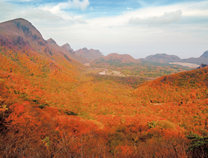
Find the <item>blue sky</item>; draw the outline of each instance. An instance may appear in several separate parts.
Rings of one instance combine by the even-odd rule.
[[[45,39],[53,38],[60,46],[68,42],[74,50],[76,50],[84,47],[98,49],[105,55],[112,53],[129,54],[136,58],[142,58],[152,54],[161,53],[172,54],[177,55],[182,58],[195,57],[199,57],[204,51],[208,50],[208,0],[121,0],[59,0],[0,0],[0,22],[18,18],[24,18],[31,22],[42,34]]]

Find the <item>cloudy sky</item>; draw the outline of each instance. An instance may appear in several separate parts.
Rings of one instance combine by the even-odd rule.
[[[17,18],[24,18],[31,22],[41,33],[45,39],[53,38],[60,46],[68,42],[74,50],[76,50],[84,47],[98,49],[105,55],[110,53],[129,54],[136,58],[141,58],[158,53],[164,53],[172,55],[177,55],[182,58],[195,57],[199,57],[204,51],[208,50],[208,0],[0,0],[0,22],[2,22]]]

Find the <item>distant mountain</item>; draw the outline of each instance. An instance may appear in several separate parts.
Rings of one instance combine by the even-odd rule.
[[[70,57],[63,48],[58,45],[54,39],[51,38],[47,40],[46,41],[50,49],[59,53],[60,54],[64,54],[64,57],[68,59],[69,61],[74,59],[72,58],[70,58]]]
[[[112,53],[104,57],[94,60],[93,63],[98,64],[106,64],[104,63],[112,65],[113,63],[113,65],[116,64],[120,64],[135,63],[139,63],[139,61],[135,59],[131,56],[127,54],[122,54]]]
[[[98,50],[91,49],[89,50],[86,48],[82,48],[84,49],[80,49],[76,51],[75,50],[75,54],[80,56],[88,60],[92,60],[105,56]]]
[[[57,43],[51,38],[47,40],[46,39],[47,43],[48,43],[57,45]]]
[[[137,63],[137,60],[135,59],[131,56],[127,54],[122,54],[112,53],[103,58],[107,61],[111,61],[125,63]]]
[[[208,58],[200,57],[198,58],[194,58],[182,59],[181,62],[192,63],[199,64],[199,65],[203,63],[206,64],[208,64]]]
[[[208,64],[208,50],[206,51],[198,58],[195,58],[191,57],[193,58],[183,59],[182,62],[186,62],[199,64],[199,65],[203,63],[204,64]]]
[[[75,52],[74,51],[68,43],[67,43],[62,46],[61,47],[67,51],[71,52],[71,53],[75,54]]]
[[[204,52],[204,53],[199,57],[208,58],[208,50]]]
[[[160,54],[154,54],[156,55],[151,55],[146,57],[145,60],[154,62],[167,63],[173,61],[180,61],[181,60],[178,56],[174,55]]]
[[[88,59],[84,58],[83,57],[76,54],[75,53],[75,52],[67,42],[66,44],[65,44],[62,46],[61,47],[62,49],[65,53],[66,54],[72,58],[78,61],[83,64],[91,62],[90,61]]]
[[[150,61],[158,63],[163,63],[176,62],[197,64],[199,65],[203,63],[206,64],[208,64],[208,51],[206,51],[198,58],[193,58],[193,57],[186,59],[181,59],[177,56],[175,55],[159,54],[151,55],[146,57],[144,60],[149,61]]]
[[[68,56],[72,59],[77,61],[83,64],[85,63],[89,63],[89,60],[86,59],[81,57],[81,56],[75,54],[75,53],[68,43],[67,43],[64,45],[60,47],[52,38],[51,38],[47,40],[47,43],[55,50],[59,52],[63,53]]]

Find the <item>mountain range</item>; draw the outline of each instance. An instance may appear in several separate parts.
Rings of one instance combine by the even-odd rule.
[[[122,54],[114,53],[110,53],[112,54],[108,54],[107,56],[104,56],[100,58],[94,60],[93,63],[138,63],[138,61],[131,56],[127,54]]]
[[[76,51],[75,50],[75,54],[82,57],[83,58],[84,58],[88,60],[92,60],[105,56],[98,50],[90,49],[90,50],[86,48],[82,48],[84,49],[80,49]]]
[[[47,40],[44,40],[41,34],[31,23],[24,19],[20,18],[1,23],[0,26],[0,46],[6,47],[7,49],[16,50],[20,50],[24,52],[27,52],[31,51],[40,53],[38,54],[40,55],[49,57],[54,60],[55,60],[54,56],[60,56],[65,58],[66,59],[74,62],[77,61],[81,63],[85,63],[100,56],[103,56],[101,52],[92,49],[88,50],[87,48],[83,48],[84,52],[80,52],[80,50],[76,51],[76,52],[72,49],[68,43],[60,47],[56,42],[55,40],[51,38]],[[85,54],[85,50],[88,55],[87,57]],[[88,56],[91,56],[90,59]]]
[[[50,58],[53,58],[53,55],[58,55],[63,57],[69,60],[77,61],[83,64],[91,62],[99,62],[99,60],[104,62],[137,63],[142,60],[160,63],[176,62],[191,63],[200,64],[205,63],[203,64],[208,64],[208,51],[205,51],[199,58],[195,58],[181,59],[175,55],[161,54],[150,55],[143,59],[135,59],[129,55],[123,55],[115,53],[112,53],[106,56],[105,56],[98,50],[84,48],[74,51],[68,43],[64,44],[63,46],[59,46],[56,41],[51,38],[47,40],[44,40],[41,34],[31,23],[24,19],[15,19],[10,21],[4,22],[0,24],[0,45],[12,49],[19,50],[23,50],[25,51],[30,50],[38,52],[42,55],[50,56]]]
[[[175,55],[161,54],[157,54],[148,56],[145,58],[138,59],[134,59],[132,56],[125,54],[112,53],[94,60],[92,61],[91,62],[95,64],[105,64],[103,63],[109,64],[113,64],[119,63],[121,64],[134,63],[134,64],[143,62],[145,61],[157,63],[167,63],[172,62],[172,63],[181,65],[191,67],[196,67],[201,64],[208,64],[208,60],[207,53],[208,51],[206,51],[198,58],[194,58],[182,59]]]
[[[180,61],[181,60],[178,56],[174,55],[160,54],[154,54],[156,55],[151,55],[146,57],[145,60],[150,61],[157,62],[166,63],[164,62],[176,61]]]
[[[150,61],[163,63],[174,62],[192,63],[196,64],[200,64],[205,63],[203,64],[208,64],[208,51],[205,51],[200,57],[196,58],[191,57],[191,58],[186,59],[182,59],[175,55],[159,54],[151,55],[145,58],[145,60]]]

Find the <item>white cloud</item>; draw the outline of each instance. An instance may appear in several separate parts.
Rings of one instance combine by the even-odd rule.
[[[51,21],[51,22],[64,20],[64,18],[60,16],[54,14],[49,11],[40,9],[38,8],[29,8],[31,9],[27,9],[22,11],[21,12],[22,17],[29,18],[40,19],[44,20]]]
[[[90,26],[103,27],[126,27],[129,23],[140,24],[145,24],[160,28],[163,24],[175,24],[173,23],[179,21],[179,23],[183,23],[185,18],[193,19],[193,20],[189,20],[189,23],[194,23],[194,17],[195,18],[204,17],[208,16],[208,8],[204,7],[208,5],[208,1],[204,1],[202,2],[180,3],[172,5],[162,6],[152,6],[139,9],[135,10],[127,10],[122,14],[115,16],[109,16],[90,19],[86,20],[89,24]],[[169,25],[170,28],[173,25]],[[127,27],[131,27],[131,24],[130,26]],[[193,7],[196,6],[196,8]]]
[[[0,20],[3,21],[9,20],[17,18],[24,18],[32,22],[34,21],[38,23],[42,24],[42,26],[46,25],[46,27],[56,27],[62,25],[81,24],[86,24],[86,23],[82,18],[82,16],[74,15],[70,15],[70,13],[67,13],[58,9],[56,11],[52,10],[55,8],[49,6],[41,7],[36,7],[28,6],[26,7],[14,4],[10,4],[5,2],[0,2],[0,9],[2,12],[0,15]],[[48,26],[47,25],[47,24],[52,24]]]
[[[63,11],[66,9],[71,9],[71,8],[75,9],[79,9],[84,10],[88,7],[89,3],[89,1],[87,0],[80,1],[78,0],[72,0],[74,1],[68,0],[68,2],[60,3],[56,4],[58,5],[50,4],[44,5],[40,5],[38,8],[45,11],[48,11],[57,16],[61,16],[64,19],[68,20],[79,19],[75,21],[78,21],[76,22],[87,23],[82,19],[82,15],[73,15],[73,18],[70,12]],[[91,7],[90,9],[92,10],[93,8]]]
[[[70,9],[71,8],[84,10],[88,7],[90,3],[89,4],[89,0],[81,0],[83,1],[78,0],[74,0],[70,1],[72,0],[67,0],[69,1],[65,3],[61,3],[57,5],[60,9]]]
[[[147,5],[145,4],[147,3],[143,0],[138,0],[138,3],[143,6]]]
[[[132,17],[129,21],[130,24],[141,24],[156,25],[167,24],[172,23],[176,21],[179,21],[182,15],[182,11],[180,10],[178,10],[174,12],[166,12],[162,15],[160,16],[156,16],[145,18],[136,17]]]

